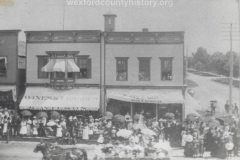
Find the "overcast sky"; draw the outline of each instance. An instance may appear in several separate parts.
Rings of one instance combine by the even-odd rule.
[[[0,2],[0,29],[21,29],[22,31],[43,30],[63,30],[63,25],[65,30],[103,30],[103,14],[108,13],[110,10],[117,15],[116,24],[116,31],[141,31],[142,28],[147,28],[151,31],[185,31],[185,46],[188,46],[188,53],[196,52],[198,47],[204,47],[211,54],[217,51],[226,52],[230,50],[230,41],[225,39],[229,39],[230,23],[233,23],[233,31],[239,31],[238,26],[238,9],[237,0],[172,0],[174,5],[160,5],[155,7],[151,6],[111,6],[107,5],[103,6],[76,5],[78,6],[67,5],[67,0],[4,0],[14,2],[7,6],[3,6],[4,4]],[[233,41],[233,50],[239,52],[239,41]],[[232,39],[239,39],[238,32],[233,32],[234,38]],[[23,32],[20,35],[20,39],[25,41],[25,36]],[[168,1],[166,0],[155,0],[158,1]]]

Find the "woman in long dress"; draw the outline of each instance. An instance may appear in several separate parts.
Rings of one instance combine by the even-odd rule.
[[[63,137],[64,137],[67,131],[66,123],[64,118],[62,117],[61,116],[60,123],[62,130]]]
[[[87,121],[86,123],[85,121],[83,131],[83,135],[82,139],[87,140],[89,139],[89,129]]]
[[[30,117],[27,121],[27,136],[32,136],[32,120],[31,122]]]
[[[36,116],[34,116],[33,119],[34,119],[33,122],[33,136],[37,136],[38,134],[38,130],[37,132],[38,126],[38,119],[37,121]]]
[[[61,138],[63,136],[62,133],[63,130],[59,122],[57,125],[57,129],[56,136],[57,138]]]
[[[7,116],[5,116],[3,122],[3,134],[4,136],[7,132],[8,124]]]
[[[27,134],[27,124],[26,120],[23,119],[21,123],[20,135],[24,136],[25,135]]]

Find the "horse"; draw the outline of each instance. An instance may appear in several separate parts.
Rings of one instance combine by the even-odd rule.
[[[39,144],[35,147],[34,152],[36,153],[40,150],[43,155],[43,156],[42,160],[88,160],[87,156],[87,152],[83,149],[80,149],[75,147],[73,148],[69,148],[65,149],[57,146],[55,148],[55,146],[48,143],[41,143],[43,144]]]

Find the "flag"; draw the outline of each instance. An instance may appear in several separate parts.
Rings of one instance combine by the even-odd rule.
[[[140,114],[138,126],[139,129],[144,130],[142,129],[147,129],[146,125],[143,123],[143,118],[144,118],[142,114]]]

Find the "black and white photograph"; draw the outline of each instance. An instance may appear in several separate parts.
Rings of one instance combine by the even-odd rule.
[[[240,160],[240,117],[239,113],[240,101],[240,0],[0,0],[0,160],[186,160]]]

